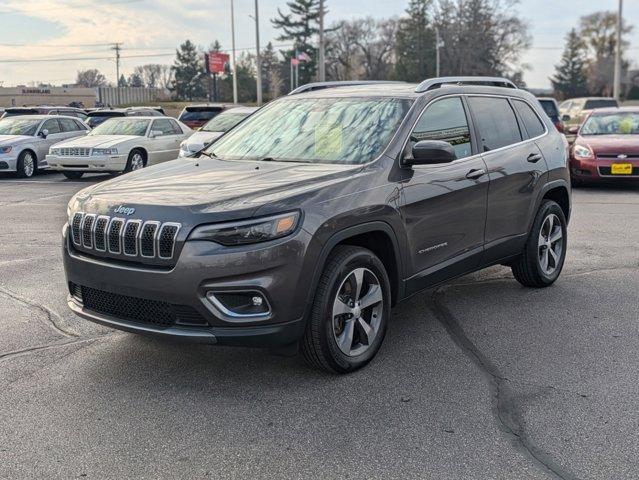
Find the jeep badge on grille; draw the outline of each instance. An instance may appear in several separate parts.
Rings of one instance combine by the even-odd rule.
[[[120,205],[114,209],[113,212],[117,214],[123,214],[129,216],[131,215],[135,212],[135,208],[123,206],[124,205]]]

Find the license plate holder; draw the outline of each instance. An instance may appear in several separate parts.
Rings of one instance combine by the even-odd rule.
[[[615,163],[611,165],[611,174],[614,175],[631,175],[632,173],[633,167],[631,163]]]

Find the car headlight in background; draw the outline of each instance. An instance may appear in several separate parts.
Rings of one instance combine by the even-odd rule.
[[[49,153],[51,155],[59,155],[60,153],[60,149],[58,148],[50,148]]]
[[[117,148],[96,148],[92,149],[92,156],[111,155],[115,155],[119,154]]]
[[[0,154],[6,154],[11,152],[12,148],[12,146],[3,146],[5,147],[0,147]]]
[[[594,158],[594,155],[592,151],[589,147],[582,145],[577,144],[573,148],[573,154],[575,158],[582,159],[587,159]]]
[[[241,221],[216,224],[204,225],[197,227],[192,233],[189,238],[191,240],[205,240],[215,242],[227,246],[234,246],[262,242],[284,237],[294,232],[298,224],[300,216],[300,212],[291,212],[283,214]]]

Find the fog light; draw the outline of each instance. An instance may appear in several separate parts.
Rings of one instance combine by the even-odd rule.
[[[254,306],[261,306],[263,303],[263,298],[260,296],[253,296],[252,298],[252,302]]]
[[[269,316],[271,310],[268,301],[262,293],[255,291],[209,291],[206,295],[207,299],[222,316],[229,317],[236,319],[256,317],[265,317]]]

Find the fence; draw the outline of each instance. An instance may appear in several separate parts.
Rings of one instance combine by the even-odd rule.
[[[169,92],[163,89],[159,88],[131,87],[97,87],[97,100],[103,104],[113,106],[132,104],[142,104],[169,100]]]

